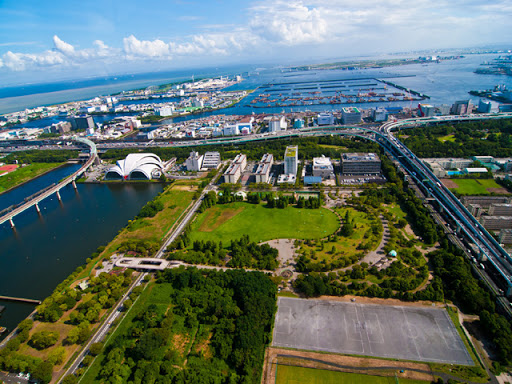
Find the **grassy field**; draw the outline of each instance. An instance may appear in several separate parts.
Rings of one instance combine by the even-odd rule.
[[[358,245],[366,241],[364,238],[365,233],[370,229],[371,221],[366,213],[360,212],[352,208],[344,208],[336,210],[343,219],[347,211],[355,224],[354,233],[348,237],[339,236],[335,241],[326,241],[322,248],[317,244],[301,244],[300,251],[310,255],[311,251],[315,251],[315,260],[320,261],[324,260],[328,262],[341,257],[349,257],[361,252],[361,251],[357,249]],[[334,246],[335,252],[333,253],[332,251]]]
[[[488,194],[489,194],[488,188],[503,188],[492,179],[451,179],[451,181],[458,185],[458,188],[453,189],[462,195]]]
[[[440,141],[443,142],[443,143],[447,141],[451,142],[455,142],[455,136],[452,134],[444,136],[443,136],[436,138]]]
[[[18,169],[4,176],[0,177],[0,193],[38,176],[48,171],[61,165],[61,163],[34,163]]]
[[[390,377],[373,376],[361,374],[349,373],[292,366],[278,365],[277,372],[276,384],[393,384],[397,383],[408,384],[427,384],[427,381],[404,379],[399,378],[397,382],[394,376]]]
[[[325,208],[315,209],[300,209],[293,207],[288,207],[284,209],[267,208],[263,205],[255,205],[247,203],[238,202],[222,205],[217,205],[200,214],[192,226],[191,237],[192,241],[197,240],[207,240],[222,241],[225,246],[229,245],[231,239],[237,239],[247,233],[253,241],[259,242],[281,238],[314,239],[328,236],[338,229],[339,223],[335,214]]]

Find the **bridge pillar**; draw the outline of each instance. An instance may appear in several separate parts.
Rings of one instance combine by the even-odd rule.
[[[73,178],[72,185],[75,190],[77,190],[77,186],[75,181]]]
[[[459,234],[461,229],[461,227],[457,222],[456,227],[456,233]]]
[[[40,208],[37,202],[35,205],[35,206],[37,213],[40,214],[41,212]]]
[[[59,201],[62,202],[62,201],[59,190],[57,190],[56,193],[56,195]]]
[[[9,222],[11,226],[11,228],[15,228],[15,226],[12,217],[11,219],[10,217]]]

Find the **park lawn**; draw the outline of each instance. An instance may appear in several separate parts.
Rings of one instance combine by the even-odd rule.
[[[393,203],[387,206],[384,206],[384,209],[390,213],[391,213],[398,219],[405,218],[406,216],[406,214],[402,209],[399,204],[395,203]]]
[[[385,377],[383,376],[375,376],[318,369],[293,366],[278,365],[277,370],[276,384],[393,384],[397,383],[406,384],[427,384],[427,381],[406,379],[400,378],[397,382],[394,376]]]
[[[353,234],[350,237],[338,236],[336,241],[324,241],[323,251],[317,244],[308,245],[304,243],[301,246],[301,251],[306,251],[306,255],[310,253],[310,251],[315,251],[315,261],[323,261],[330,262],[341,257],[349,257],[361,252],[357,247],[361,243],[365,242],[364,235],[370,228],[371,222],[366,213],[358,211],[350,207],[346,207],[341,209],[335,209],[340,215],[343,220],[347,211],[348,211],[351,219],[354,221],[355,226]],[[333,247],[335,248],[336,252],[332,252]],[[378,242],[376,245],[380,242],[380,238]]]
[[[14,171],[4,176],[0,176],[0,193],[1,193],[22,183],[32,179],[63,164],[61,163],[33,163],[35,164],[30,164],[24,167],[21,167]]]
[[[315,209],[301,209],[290,206],[284,209],[272,208],[267,208],[262,204],[252,204],[240,202],[217,205],[200,214],[192,225],[191,240],[205,240],[222,241],[225,247],[229,246],[231,240],[240,238],[247,233],[252,241],[261,242],[269,240],[283,238],[308,239],[323,238],[335,232],[339,228],[339,223],[335,214],[325,208]]]
[[[444,136],[443,136],[436,138],[440,141],[443,142],[443,143],[447,141],[451,142],[455,142],[455,136],[452,134]]]
[[[451,189],[456,191],[462,195],[467,195],[490,194],[487,188],[503,188],[493,180],[495,179],[451,179],[451,181],[458,185],[458,188]]]
[[[124,241],[131,240],[145,240],[157,242],[161,242],[166,233],[168,232],[191,202],[194,194],[192,191],[184,191],[177,189],[172,185],[166,188],[158,198],[164,205],[164,209],[151,218],[139,218],[134,220],[130,220],[128,224],[112,242],[108,246],[102,257],[107,257],[114,253]]]

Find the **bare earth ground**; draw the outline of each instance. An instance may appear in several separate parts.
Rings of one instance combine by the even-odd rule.
[[[487,188],[487,190],[489,193],[502,194],[510,194],[507,189],[503,188]]]
[[[445,187],[450,188],[458,188],[458,185],[453,181],[449,179],[441,179],[441,181]]]
[[[400,378],[412,379],[430,381],[435,380],[432,374],[410,371],[407,369],[416,369],[431,372],[430,368],[427,364],[377,359],[313,352],[286,349],[280,348],[270,347],[267,349],[262,378],[262,384],[275,384],[275,364],[284,364],[311,368],[332,370],[336,371],[362,373],[384,376],[394,376],[397,371],[404,369],[404,373],[399,373]],[[355,369],[336,367],[329,364],[323,364],[318,361],[309,361],[300,358],[306,358],[320,360],[324,362],[354,367],[376,368],[362,371]],[[396,370],[379,370],[380,367],[396,367]],[[298,358],[283,357],[278,355],[294,356]]]
[[[444,307],[444,305],[428,301],[406,302],[395,299],[389,299],[375,298],[347,295],[342,297],[332,296],[321,296],[315,299],[334,301],[346,302],[355,301],[361,304],[374,304],[378,305],[401,306],[407,306],[418,307],[433,306]]]

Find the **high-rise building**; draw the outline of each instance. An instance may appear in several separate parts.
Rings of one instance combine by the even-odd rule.
[[[313,158],[313,167],[312,172],[314,177],[320,177],[326,179],[334,178],[334,169],[332,164],[330,158],[326,157],[322,155],[322,157]]]
[[[186,161],[186,167],[188,171],[199,171],[202,167],[203,158],[204,156],[203,155],[199,155],[199,153],[197,152],[192,151]]]
[[[273,119],[269,121],[269,132],[278,132],[282,130],[286,130],[287,128],[287,124],[286,120],[284,116],[277,116],[272,118]]]
[[[284,174],[291,174],[295,175],[297,174],[298,166],[298,146],[288,146],[285,151],[284,160]]]
[[[347,175],[370,174],[379,174],[381,170],[381,162],[379,157],[374,153],[344,153],[341,158],[342,175]]]
[[[86,115],[81,115],[72,120],[71,124],[74,130],[86,130],[90,128],[95,128],[95,124],[93,119],[92,116]]]
[[[453,104],[451,109],[451,113],[455,115],[459,115],[470,114],[472,111],[473,105],[472,107],[471,100],[467,99],[469,100],[461,100],[457,101]]]
[[[480,99],[477,111],[480,113],[490,113],[492,108],[492,104],[491,101],[487,100]]]
[[[257,183],[267,183],[269,180],[270,173],[273,162],[273,155],[268,153],[264,154],[256,170],[255,174],[255,178]]]

